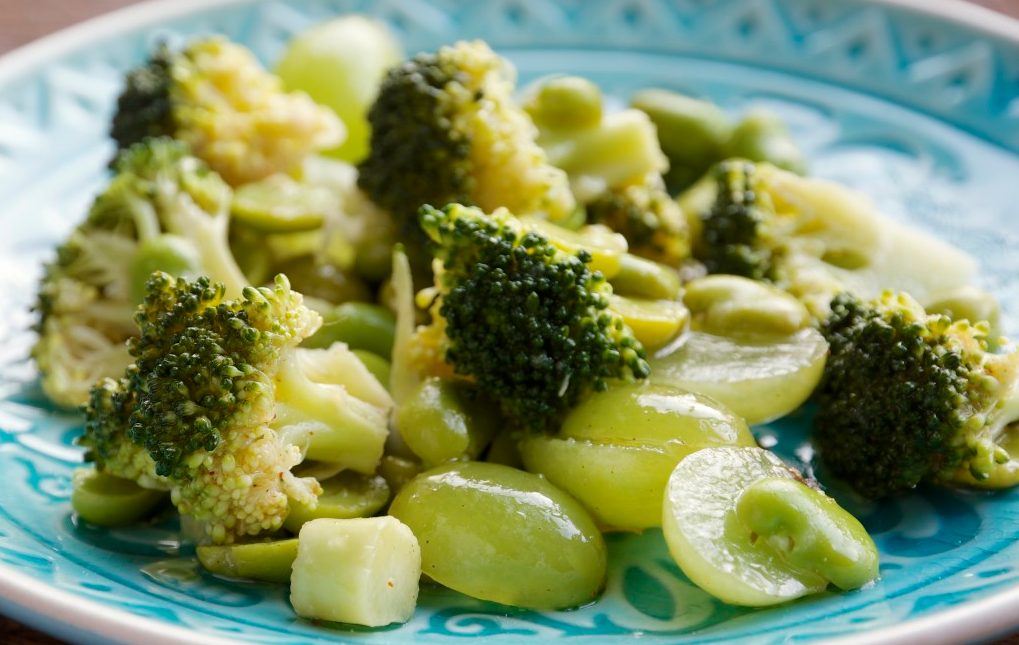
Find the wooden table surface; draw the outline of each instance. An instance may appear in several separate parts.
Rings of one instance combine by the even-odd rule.
[[[0,0],[0,54],[47,34],[85,19],[137,2],[137,0]],[[0,645],[65,645],[59,641],[0,615]],[[1019,0],[975,0],[976,3],[1019,19]],[[992,645],[1019,645],[1019,634],[998,641]],[[934,4],[938,0],[929,0]]]

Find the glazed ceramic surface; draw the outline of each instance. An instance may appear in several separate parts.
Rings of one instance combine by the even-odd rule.
[[[540,643],[559,636],[586,645],[639,635],[649,642],[810,641],[850,635],[889,641],[930,642],[987,636],[1019,626],[1019,490],[996,494],[921,490],[901,500],[868,506],[840,497],[871,531],[882,554],[881,580],[858,592],[822,595],[773,609],[750,610],[725,606],[694,587],[671,562],[659,532],[609,536],[611,562],[606,593],[600,601],[577,611],[550,613],[511,611],[426,585],[412,622],[381,631],[315,624],[294,617],[283,588],[223,581],[201,572],[170,521],[140,530],[100,530],[76,524],[69,511],[70,475],[81,463],[79,415],[55,410],[43,400],[27,355],[32,339],[30,306],[42,263],[106,180],[107,124],[123,70],[139,63],[154,43],[216,32],[246,44],[270,64],[290,37],[315,21],[351,11],[376,15],[389,22],[411,53],[463,38],[483,38],[515,63],[523,82],[549,72],[569,72],[591,77],[621,104],[632,91],[649,86],[666,87],[713,99],[734,115],[762,106],[784,116],[807,154],[814,174],[837,179],[868,193],[891,215],[932,231],[979,257],[984,285],[1004,302],[1005,331],[1019,335],[1019,53],[1019,26],[950,3],[936,15],[899,4],[807,0],[619,0],[554,2],[538,0],[241,1],[162,2],[79,27],[0,61],[0,474],[0,610],[76,642],[185,643],[197,640],[303,644],[328,642],[463,643],[465,637],[484,637],[498,643]],[[808,409],[756,430],[759,440],[799,467],[813,469]]]

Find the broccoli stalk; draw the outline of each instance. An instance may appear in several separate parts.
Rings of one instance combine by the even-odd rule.
[[[773,283],[800,299],[817,320],[827,316],[832,297],[845,290],[865,299],[878,296],[884,289],[907,291],[925,304],[937,295],[970,284],[977,268],[971,257],[921,231],[904,226],[881,215],[866,198],[834,183],[800,176],[766,163],[754,163],[737,158],[722,162],[678,199],[691,221],[694,257],[703,263],[709,273],[732,274]]]
[[[285,277],[278,276],[272,288],[244,288],[242,298],[227,299],[223,284],[214,284],[204,277],[191,281],[156,272],[148,283],[146,298],[135,317],[142,335],[129,344],[135,361],[120,381],[103,381],[93,391],[83,440],[100,471],[137,480],[139,471],[170,489],[171,499],[182,515],[197,521],[212,542],[223,543],[281,528],[291,500],[313,507],[322,488],[314,478],[296,476],[290,471],[306,458],[370,473],[380,460],[387,433],[387,409],[366,402],[349,393],[358,388],[358,380],[374,378],[365,370],[350,372],[347,383],[329,365],[337,349],[310,350],[297,347],[322,324],[320,316],[303,305],[301,295],[291,290]]]
[[[944,315],[929,314],[909,295],[886,292],[879,298],[865,303],[848,294],[840,294],[833,302],[831,315],[822,330],[832,349],[817,393],[818,405],[814,437],[824,463],[836,475],[846,479],[859,493],[875,498],[904,493],[921,482],[994,488],[1010,487],[1019,483],[1019,455],[1014,453],[1019,424],[1019,349],[1003,353],[990,352],[987,323],[953,322]]]
[[[453,202],[477,205],[487,211],[503,206],[518,214],[537,214],[559,222],[573,213],[576,205],[565,174],[548,163],[544,152],[535,142],[537,132],[527,115],[513,100],[515,73],[511,65],[480,42],[463,42],[412,58],[389,71],[367,116],[372,130],[369,156],[359,165],[359,186],[378,204],[392,213],[400,224],[412,264],[419,265],[426,259],[423,250],[425,241],[417,226],[417,211],[424,203],[439,206]]]
[[[180,52],[173,52],[161,44],[145,64],[129,72],[112,121],[111,135],[120,151],[153,136],[171,136],[188,143],[196,154],[234,186],[258,180],[275,173],[292,171],[309,153],[334,147],[343,141],[346,129],[331,110],[317,105],[303,92],[285,92],[279,79],[264,70],[250,51],[221,37],[210,37],[194,41]]]
[[[124,151],[115,163],[115,174],[106,189],[96,198],[84,222],[77,226],[58,250],[56,260],[46,266],[38,294],[38,340],[31,351],[42,374],[42,388],[49,398],[60,405],[77,406],[87,401],[89,389],[100,378],[119,376],[131,359],[123,342],[137,333],[131,317],[144,289],[145,282],[153,270],[167,270],[179,275],[205,274],[226,285],[228,294],[239,296],[246,282],[231,253],[227,238],[231,189],[203,163],[188,154],[186,146],[166,138],[149,139]]]
[[[508,418],[521,427],[545,428],[589,391],[604,389],[609,379],[633,380],[648,377],[649,369],[644,348],[611,305],[612,290],[601,273],[589,269],[590,254],[584,250],[573,254],[561,252],[547,238],[526,228],[504,209],[488,215],[476,208],[453,204],[442,210],[424,206],[420,215],[421,226],[436,246],[436,257],[442,266],[436,270],[437,301],[433,309],[438,318],[423,332],[439,331],[441,354],[457,374],[475,381],[480,391],[498,401]]]

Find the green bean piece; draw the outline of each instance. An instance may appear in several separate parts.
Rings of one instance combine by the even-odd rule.
[[[733,130],[726,113],[713,103],[696,99],[663,89],[649,89],[636,93],[631,100],[631,106],[647,113],[656,126],[661,147],[671,163],[668,180],[671,189],[678,191],[695,181],[712,165],[725,156],[724,147]]]
[[[802,154],[782,120],[775,115],[767,112],[753,112],[738,123],[726,145],[726,157],[739,157],[753,161],[768,162],[797,174],[803,174],[806,170],[806,165]]]
[[[602,97],[600,89],[596,84],[582,77],[565,75],[548,77],[537,81],[525,91],[523,106],[538,127],[556,130],[595,127],[602,121]]]
[[[148,517],[168,496],[167,492],[142,488],[133,481],[98,472],[93,468],[84,468],[74,471],[71,505],[80,518],[91,524],[106,527],[115,527],[128,525]]]
[[[606,571],[606,546],[591,517],[577,501],[537,475],[496,464],[481,462],[464,462],[445,465],[422,473],[399,492],[390,508],[390,514],[405,523],[419,539],[423,572],[437,582],[472,597],[530,609],[559,609],[579,606],[593,600],[603,588]]]
[[[343,342],[352,350],[360,349],[369,351],[384,358],[391,357],[395,334],[395,318],[389,310],[382,306],[363,302],[345,302],[324,313],[322,327],[312,336],[304,341],[303,347],[320,348],[328,347],[336,342]]]
[[[358,349],[351,351],[365,366],[372,375],[384,386],[388,388],[389,381],[391,373],[391,362],[372,352],[365,350]]]
[[[138,245],[128,269],[129,285],[129,295],[133,303],[141,303],[145,294],[145,286],[154,271],[163,271],[177,277],[190,277],[199,272],[201,265],[197,250],[186,238],[170,234],[163,234],[143,241]]]
[[[283,540],[225,545],[201,545],[197,547],[197,557],[202,566],[211,573],[224,576],[280,584],[290,583],[291,571],[298,549],[298,538]]]
[[[665,265],[628,253],[621,256],[619,271],[610,279],[614,292],[620,295],[659,300],[677,300],[682,290],[682,284],[677,271]]]
[[[458,459],[474,459],[484,450],[496,429],[493,417],[475,405],[461,383],[437,377],[430,377],[422,382],[398,408],[396,414],[396,423],[404,441],[414,454],[421,458],[426,467]]]
[[[284,528],[296,534],[304,523],[314,519],[323,518],[345,519],[372,516],[384,507],[390,497],[390,489],[384,478],[379,475],[366,475],[350,471],[344,471],[321,482],[323,489],[316,506],[312,507],[296,501],[291,501],[289,513],[284,523]]]
[[[736,503],[736,516],[762,548],[770,548],[793,567],[818,574],[843,590],[858,588],[878,577],[878,553],[873,541],[858,520],[838,505],[833,499],[795,479],[770,477],[758,480],[745,488]]]
[[[723,336],[785,335],[792,334],[810,325],[810,316],[805,306],[794,297],[778,288],[740,276],[724,275],[712,275],[689,282],[686,286],[683,301],[691,312],[693,329]]]

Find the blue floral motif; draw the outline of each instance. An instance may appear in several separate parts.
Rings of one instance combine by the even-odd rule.
[[[622,635],[639,634],[650,642],[812,641],[886,627],[983,599],[1019,584],[1019,491],[984,495],[925,489],[901,500],[872,505],[841,489],[814,462],[807,435],[809,408],[757,431],[757,436],[790,462],[815,473],[871,530],[882,553],[882,578],[868,588],[845,594],[826,594],[784,607],[756,611],[725,606],[695,587],[671,562],[660,531],[608,536],[611,564],[604,598],[589,606],[562,612],[517,611],[426,585],[415,617],[407,625],[376,631],[296,620],[281,588],[224,581],[197,571],[171,524],[154,524],[134,532],[109,531],[81,524],[68,515],[69,480],[82,455],[74,445],[81,419],[48,407],[25,355],[32,340],[30,304],[40,262],[85,210],[91,195],[103,183],[110,150],[106,125],[123,69],[141,62],[152,43],[218,31],[249,45],[266,62],[273,60],[290,37],[315,21],[350,10],[374,14],[390,23],[410,53],[465,37],[484,37],[516,63],[523,82],[549,72],[585,73],[617,98],[645,86],[669,87],[713,99],[733,114],[763,106],[781,113],[808,154],[815,174],[839,180],[866,192],[889,214],[947,237],[981,259],[985,285],[1005,302],[1006,333],[1019,336],[1019,236],[1012,220],[1019,153],[1019,45],[917,11],[874,3],[821,0],[500,0],[470,3],[457,0],[237,0],[64,50],[13,74],[0,70],[0,180],[5,236],[0,242],[0,433],[0,568],[28,575],[49,587],[154,621],[153,634],[167,624],[248,643],[447,643],[492,636],[500,643],[534,643],[565,635],[587,644],[617,642]],[[104,642],[100,636],[80,633],[81,642]],[[115,624],[118,613],[97,617]]]

